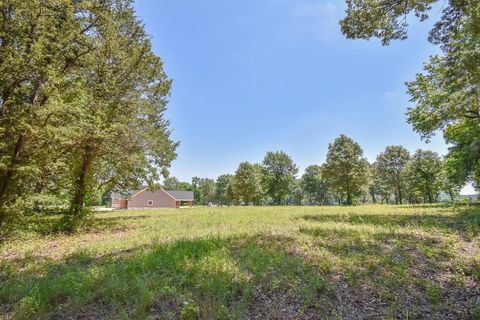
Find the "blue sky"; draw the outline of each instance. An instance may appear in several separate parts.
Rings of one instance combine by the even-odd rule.
[[[418,148],[426,148],[445,154],[447,148],[440,134],[429,144],[424,143],[406,122],[405,112],[409,103],[404,82],[413,78],[431,54],[436,53],[439,49],[427,42],[427,33],[440,14],[440,8],[433,9],[429,22],[419,23],[412,16],[409,37],[406,41],[397,41],[385,47],[377,40],[348,40],[341,34],[338,21],[344,14],[344,0],[168,0],[137,0],[135,4],[138,16],[142,19],[152,39],[154,51],[164,60],[166,73],[174,80],[167,114],[173,130],[173,138],[181,142],[176,160],[172,163],[171,175],[188,182],[194,176],[214,178],[223,173],[233,173],[240,161],[260,162],[267,151],[282,150],[290,154],[302,172],[307,165],[323,163],[330,142],[343,132],[361,144],[367,157],[371,162],[387,145],[401,144],[413,152]]]

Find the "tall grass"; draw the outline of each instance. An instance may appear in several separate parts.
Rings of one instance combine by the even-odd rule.
[[[0,248],[0,318],[85,318],[236,319],[371,318],[423,317],[444,318],[478,318],[480,288],[480,210],[466,207],[426,206],[378,206],[349,207],[236,207],[146,210],[99,213],[75,235],[32,231],[5,241]]]

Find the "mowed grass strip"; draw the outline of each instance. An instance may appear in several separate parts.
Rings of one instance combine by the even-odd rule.
[[[480,319],[480,209],[473,207],[424,206],[391,206],[374,205],[349,207],[232,207],[123,211],[97,214],[75,235],[51,234],[36,226],[0,245],[0,317],[24,319],[32,318],[125,319],[292,319],[451,318]]]

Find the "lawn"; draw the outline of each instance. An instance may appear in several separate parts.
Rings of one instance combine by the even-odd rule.
[[[0,318],[139,319],[378,319],[391,318],[414,319],[480,319],[480,208],[460,206],[377,206],[346,207],[234,207],[146,210],[99,213],[80,231],[73,235],[53,234],[35,224],[28,230],[0,244]],[[50,224],[54,224],[55,217],[49,217]]]

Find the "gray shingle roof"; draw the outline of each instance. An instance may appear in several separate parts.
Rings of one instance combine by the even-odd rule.
[[[168,190],[164,190],[164,191],[177,200],[186,201],[192,201],[194,200],[194,196],[193,191]],[[145,189],[145,186],[144,188],[137,190],[132,190],[121,192],[114,192],[111,197],[115,199],[115,198],[122,199],[128,199],[132,196],[141,191]]]
[[[141,188],[143,189],[133,190],[129,190],[121,192],[113,192],[111,196],[112,198],[121,199],[127,199],[131,197],[133,195],[146,188]]]
[[[188,191],[170,190],[164,190],[164,191],[177,200],[188,201],[192,201],[194,200],[194,196],[193,191]]]

